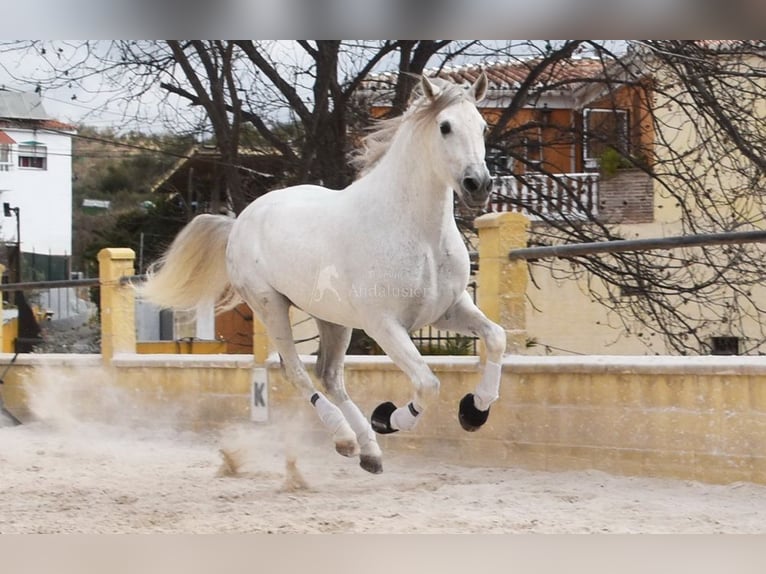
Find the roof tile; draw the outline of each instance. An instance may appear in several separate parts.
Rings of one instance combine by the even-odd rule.
[[[541,60],[536,59],[491,62],[479,65],[473,64],[447,68],[426,70],[425,75],[448,79],[457,83],[475,82],[483,69],[486,73],[489,81],[489,88],[496,90],[515,89],[527,78],[529,74]],[[564,83],[570,83],[592,78],[602,75],[605,62],[598,59],[580,58],[575,58],[554,63],[545,70],[538,80],[537,84]],[[369,89],[385,89],[391,87],[396,82],[397,72],[386,72],[368,77],[366,84]]]

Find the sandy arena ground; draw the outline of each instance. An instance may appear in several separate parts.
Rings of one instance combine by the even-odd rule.
[[[82,423],[60,409],[53,411],[41,409],[39,421],[17,427],[0,425],[0,533],[418,533],[766,533],[766,487],[750,484],[715,486],[675,480],[617,477],[598,472],[545,473],[503,468],[464,468],[410,455],[384,453],[385,472],[377,477],[360,470],[356,461],[335,455],[328,437],[326,443],[290,445],[276,425],[241,427],[208,434],[178,432],[165,424]],[[222,449],[238,460],[237,476],[227,474]]]

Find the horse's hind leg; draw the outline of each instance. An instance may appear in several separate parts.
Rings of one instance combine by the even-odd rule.
[[[337,452],[345,456],[355,456],[358,450],[355,434],[346,420],[342,411],[317,390],[299,358],[294,342],[289,316],[290,302],[278,292],[272,291],[264,293],[259,293],[257,297],[251,298],[248,302],[264,324],[268,335],[282,359],[283,368],[288,379],[314,407],[324,426],[332,433]]]
[[[345,355],[351,336],[351,329],[342,326],[317,319],[320,337],[319,356],[317,362],[317,374],[322,380],[331,398],[339,407],[355,434],[360,448],[360,465],[363,469],[376,474],[382,472],[382,459],[381,452],[374,433],[369,423],[355,403],[350,398],[345,388],[343,366]]]

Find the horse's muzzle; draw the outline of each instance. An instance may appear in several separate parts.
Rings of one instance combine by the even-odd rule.
[[[492,179],[486,167],[480,168],[471,168],[467,168],[461,181],[461,189],[464,202],[471,207],[482,207],[486,202],[492,187]]]

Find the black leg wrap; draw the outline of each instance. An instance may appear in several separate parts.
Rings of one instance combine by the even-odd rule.
[[[459,403],[459,421],[463,429],[467,431],[472,432],[477,430],[486,423],[489,413],[489,408],[485,411],[481,411],[476,408],[474,404],[474,395],[468,392]]]
[[[391,428],[390,421],[391,416],[397,408],[395,404],[389,401],[382,403],[375,408],[371,416],[371,426],[374,431],[380,434],[390,434],[398,431],[398,429]]]

